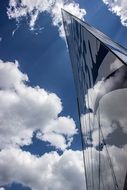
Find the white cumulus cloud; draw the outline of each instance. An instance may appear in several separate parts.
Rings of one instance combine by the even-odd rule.
[[[32,155],[28,152],[22,151],[21,149],[13,148],[5,149],[0,152],[0,185],[3,186],[16,182],[28,187],[29,187],[33,190],[35,189],[40,190],[65,190],[65,186],[67,190],[84,190],[85,188],[84,172],[83,165],[82,152],[80,151],[66,150],[61,156],[56,152],[45,153],[45,154],[39,157],[39,156]],[[127,162],[126,158],[126,154],[127,146],[120,148],[113,146],[109,146],[108,150],[111,156],[113,167],[116,177],[120,189],[123,189],[124,180],[125,180]],[[105,148],[100,152],[101,160],[101,176],[105,187],[112,187],[114,184],[112,173]],[[94,179],[95,185],[94,190],[98,190],[98,170],[99,164],[98,166],[99,161],[98,159],[99,153],[96,149],[92,148],[93,155],[91,162],[86,162],[87,176],[90,177],[88,180],[91,180],[91,166],[93,162],[93,169],[92,171],[94,175]],[[91,148],[88,148],[85,152],[85,157],[89,158],[89,155]]]
[[[75,1],[63,0],[23,0],[19,1],[15,0],[10,0],[9,3],[9,7],[7,13],[9,18],[11,19],[15,19],[19,22],[22,17],[25,17],[30,18],[29,25],[31,29],[34,29],[34,27],[40,13],[44,13],[45,12],[49,13],[52,19],[52,21],[53,25],[58,27],[59,29],[60,36],[64,37],[64,31],[62,23],[61,7],[62,8],[68,11],[76,16],[81,19],[83,19],[86,12],[85,10],[80,8],[78,3],[73,2]]]
[[[127,26],[127,1],[125,0],[103,0],[104,3],[108,6],[109,10],[116,14],[118,17],[119,15],[122,25]]]
[[[61,156],[57,153],[56,152],[46,153],[40,157],[32,155],[30,153],[23,151],[19,149],[12,148],[10,149],[5,149],[0,152],[0,185],[6,185],[15,182],[21,183],[22,185],[27,186],[34,190],[34,189],[41,190],[65,190],[65,186],[67,190],[78,190],[76,189],[83,190],[84,188],[84,180],[83,167],[82,152],[69,150],[65,151]]]
[[[70,146],[71,142],[73,138],[73,135],[77,133],[76,127],[74,121],[69,117],[59,117],[58,115],[62,110],[62,104],[60,98],[56,94],[48,92],[41,88],[37,86],[36,87],[32,87],[28,85],[28,76],[20,71],[18,62],[15,63],[11,62],[6,62],[0,61],[0,103],[1,107],[0,112],[0,148],[10,147],[11,146],[18,146],[29,145],[33,136],[33,132],[38,131],[37,133],[42,135],[36,135],[40,139],[48,142],[52,145],[63,150],[69,146]]]

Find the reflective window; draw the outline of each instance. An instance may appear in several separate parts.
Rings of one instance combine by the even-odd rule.
[[[71,15],[66,12],[63,12],[63,17],[66,36],[70,54],[77,94],[78,103],[80,119],[81,123],[83,146],[86,187],[87,190],[123,190],[127,189],[126,185],[127,163],[127,68],[126,64],[127,60],[127,54],[126,50],[113,42],[106,36],[92,27]]]

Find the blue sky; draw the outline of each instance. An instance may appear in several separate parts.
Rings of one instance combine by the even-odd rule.
[[[14,6],[15,0],[1,0],[0,3],[0,60],[1,77],[0,87],[3,91],[3,99],[2,108],[0,113],[10,125],[6,124],[5,139],[1,140],[0,145],[1,152],[0,158],[2,161],[2,170],[0,172],[0,182],[1,190],[4,188],[8,190],[33,189],[46,189],[56,190],[60,188],[63,182],[69,184],[67,190],[72,190],[76,184],[83,182],[82,158],[80,132],[76,130],[79,126],[75,90],[71,66],[67,48],[65,42],[64,38],[59,31],[61,23],[56,21],[62,18],[57,10],[57,6],[55,9],[45,1],[48,8],[44,11],[42,7],[38,12],[37,7],[30,12],[30,8],[34,1],[25,0],[27,9],[22,9],[21,4]],[[88,0],[83,1],[77,0],[75,2],[71,1],[67,1],[67,3],[63,3],[65,8],[73,13],[77,10],[77,16],[84,18],[89,23],[106,34],[114,40],[127,48],[127,31],[126,22],[127,16],[123,13],[125,9],[125,1],[121,0],[117,4],[110,1],[94,0],[96,1]],[[52,169],[56,166],[57,174],[54,175],[56,179],[53,179],[53,172],[51,181],[43,176],[42,173],[48,176],[48,170],[45,166],[41,167],[44,163],[49,165]],[[21,136],[22,129],[17,128],[17,124],[22,121],[21,128],[24,124],[24,117],[29,119],[24,129],[24,134],[28,135],[27,139],[22,141],[23,136]],[[59,174],[60,168],[64,167],[64,163],[69,163],[71,160],[74,171],[70,174],[71,166],[66,164],[67,169],[63,168],[63,174]],[[12,93],[17,97],[20,102],[16,107],[11,103]],[[45,123],[42,121],[39,123],[36,117],[41,111],[46,119]],[[34,24],[30,24],[33,13],[37,14],[37,19]],[[47,98],[45,104],[39,107],[43,100],[43,95]],[[35,161],[34,170],[29,164]],[[31,127],[30,121],[36,121],[35,125]],[[69,182],[66,180],[66,175],[71,175]],[[12,132],[12,129],[19,131],[19,135]],[[37,179],[35,179],[36,174],[32,175],[31,172],[38,172]],[[9,121],[10,114],[15,123]],[[75,188],[83,189],[83,185],[77,186]],[[44,89],[44,93],[37,90],[36,85],[40,90]],[[18,112],[25,115],[12,115]],[[54,4],[64,2],[55,0]],[[56,181],[62,183],[55,187]],[[29,106],[31,115],[26,111]],[[7,8],[9,8],[9,2],[11,7],[7,14]],[[26,76],[22,74],[27,74],[29,79],[27,82]],[[26,161],[25,167],[23,164],[28,158],[28,166]],[[51,159],[54,159],[53,168],[52,167]],[[52,133],[57,136],[49,137]],[[22,11],[26,11],[22,18]],[[78,3],[80,8],[75,9]],[[44,182],[41,183],[41,178],[44,178]],[[16,66],[15,60],[20,64]],[[10,105],[5,103],[9,100]],[[81,7],[86,13],[80,10]],[[4,128],[4,121],[1,127]],[[59,140],[56,143],[54,138]],[[26,105],[27,101],[31,105]],[[48,153],[45,159],[45,153]],[[37,100],[38,104],[33,101]],[[4,110],[7,115],[4,115]],[[74,179],[77,179],[74,184]],[[63,120],[59,121],[61,117]],[[12,90],[15,89],[16,93]],[[68,6],[71,4],[71,8]],[[39,137],[37,139],[37,133]],[[40,175],[40,181],[38,179]],[[119,7],[121,8],[119,12]],[[24,101],[25,103],[23,108]],[[10,136],[8,137],[9,132]]]

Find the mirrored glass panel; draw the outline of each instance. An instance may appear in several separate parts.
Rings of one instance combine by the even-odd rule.
[[[63,19],[66,35],[67,42],[69,49],[77,94],[77,98],[80,118],[83,145],[84,165],[86,184],[86,190],[127,190],[127,181],[126,177],[127,171],[127,67],[126,63],[127,59],[127,51],[123,48],[113,42],[106,36],[86,23],[81,21],[63,10]]]

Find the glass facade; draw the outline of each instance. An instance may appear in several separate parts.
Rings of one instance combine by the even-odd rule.
[[[72,66],[77,95],[77,100],[78,104],[81,127],[83,151],[86,190],[127,190],[126,184],[127,184],[126,176],[127,172],[127,64],[127,51],[122,47],[114,42],[105,35],[91,26],[63,10],[62,13],[67,42],[69,50]]]

